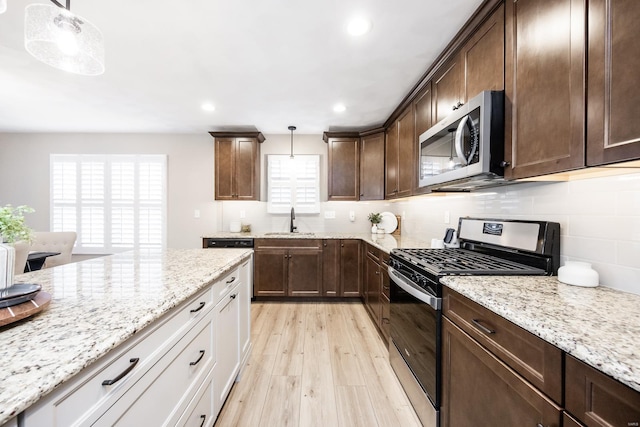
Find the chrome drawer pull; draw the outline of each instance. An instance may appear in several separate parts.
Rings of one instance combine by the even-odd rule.
[[[115,378],[111,380],[106,380],[102,382],[103,387],[104,386],[109,386],[115,384],[133,370],[133,369],[137,364],[139,362],[139,358],[131,358],[129,367],[126,369]]]
[[[472,319],[473,324],[479,329],[486,334],[494,334],[496,331],[492,329],[487,328],[486,326],[482,325],[478,319]]]
[[[198,364],[202,359],[204,356],[205,352],[204,350],[200,350],[200,355],[196,361],[190,362],[190,366],[194,366]]]
[[[200,427],[203,427],[205,423],[206,417],[206,415],[201,415],[200,418],[202,419],[202,423],[201,423]]]
[[[200,311],[204,307],[206,303],[204,302],[200,302],[200,303],[199,307],[195,309],[191,309],[190,312],[193,313]]]

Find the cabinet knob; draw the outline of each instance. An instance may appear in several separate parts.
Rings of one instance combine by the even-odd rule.
[[[364,193],[362,193],[361,192],[360,197],[364,197]]]
[[[510,166],[510,162],[506,161],[504,161],[504,160],[500,162],[500,167],[504,167],[503,168]]]

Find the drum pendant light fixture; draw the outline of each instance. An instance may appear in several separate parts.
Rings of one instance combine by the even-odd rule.
[[[77,74],[92,76],[104,74],[104,43],[102,34],[99,29],[82,17],[70,12],[70,0],[66,0],[65,6],[55,0],[51,0],[54,5],[38,4],[28,5],[25,10],[25,49],[37,59],[56,68]]]
[[[293,148],[293,133],[296,129],[296,126],[289,126],[288,128],[291,132],[291,146],[290,155],[290,159],[294,159]]]

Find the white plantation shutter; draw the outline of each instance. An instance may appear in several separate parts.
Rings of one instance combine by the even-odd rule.
[[[74,253],[112,253],[139,247],[160,248],[165,246],[166,234],[166,155],[61,155],[53,154],[51,158],[51,231],[77,231],[78,237]]]
[[[268,169],[268,213],[289,213],[292,206],[299,213],[320,213],[320,196],[319,181],[320,155],[297,155],[292,159],[287,155],[267,155]]]

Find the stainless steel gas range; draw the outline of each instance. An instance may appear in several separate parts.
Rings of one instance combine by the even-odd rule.
[[[412,403],[423,425],[430,427],[438,427],[441,389],[441,322],[442,290],[441,278],[450,275],[552,275],[558,272],[560,253],[560,227],[558,223],[542,221],[502,220],[475,218],[461,218],[458,225],[460,248],[452,249],[395,249],[391,251],[389,270],[391,282],[390,332],[391,338],[389,346],[390,362]]]

